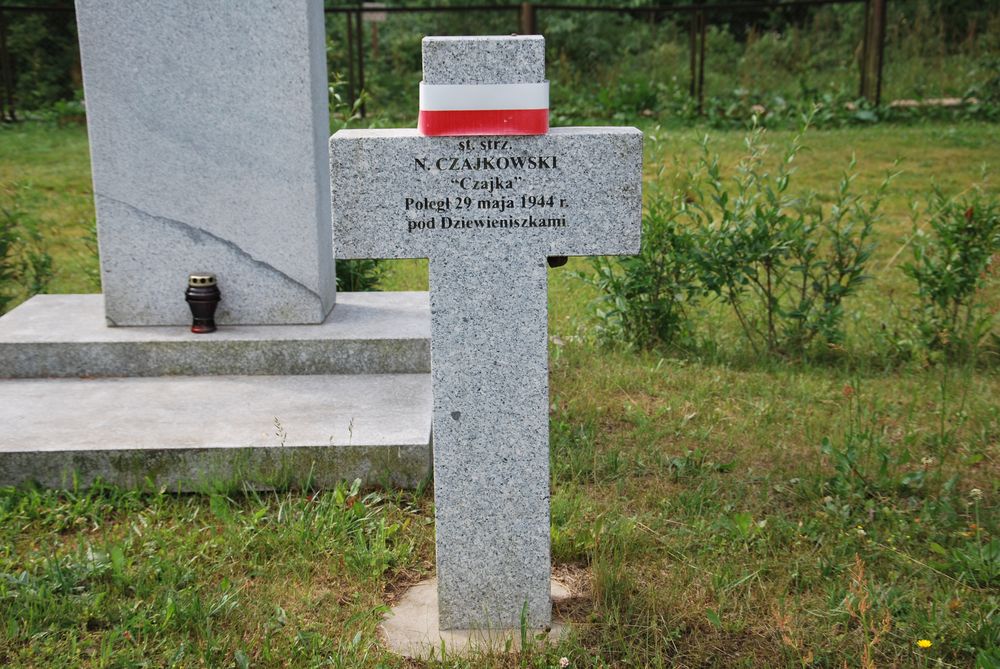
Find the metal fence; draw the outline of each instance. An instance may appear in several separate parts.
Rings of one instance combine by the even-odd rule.
[[[654,22],[670,18],[687,22],[689,59],[689,93],[696,102],[699,113],[703,111],[705,96],[706,43],[708,26],[720,20],[723,16],[764,11],[785,12],[826,5],[864,4],[859,95],[878,105],[881,101],[887,0],[791,0],[786,2],[764,2],[660,5],[640,7],[575,5],[526,2],[508,5],[408,6],[375,7],[359,5],[325,8],[327,16],[341,15],[345,20],[345,36],[348,57],[346,74],[349,99],[354,100],[365,87],[365,71],[366,49],[363,26],[367,14],[509,12],[512,31],[522,34],[537,34],[540,17],[547,12],[604,13],[646,18]],[[47,13],[74,14],[73,7],[0,5],[0,83],[2,87],[0,98],[0,121],[17,121],[17,113],[15,61],[8,48],[7,26],[11,16],[21,13]]]

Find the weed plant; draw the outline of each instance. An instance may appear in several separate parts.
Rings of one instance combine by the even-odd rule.
[[[916,284],[920,303],[916,311],[915,321],[922,340],[928,347],[961,357],[971,356],[990,333],[997,318],[997,309],[989,307],[984,301],[984,290],[989,282],[996,281],[996,263],[1000,248],[1000,201],[980,187],[973,189],[968,196],[949,198],[936,187],[924,218],[928,229],[915,225],[912,245],[913,261],[902,266],[904,271]]]
[[[33,295],[46,292],[53,275],[53,259],[45,247],[39,223],[20,207],[15,195],[7,202],[0,205],[0,315],[6,312],[11,305]]]
[[[347,259],[335,261],[336,287],[338,291],[376,291],[384,270],[383,259]],[[349,99],[346,92],[347,84],[343,77],[335,73],[328,87],[331,133],[334,133],[361,119],[361,110],[369,97],[363,92],[353,100]]]
[[[371,291],[376,290],[383,273],[383,262],[379,259],[356,259],[352,260],[336,260],[336,285],[338,291]]]

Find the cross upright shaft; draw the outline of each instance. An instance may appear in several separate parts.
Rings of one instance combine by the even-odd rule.
[[[510,259],[463,257],[433,258],[430,265],[432,325],[431,346],[434,401],[434,465],[439,616],[441,628],[466,628],[484,626],[516,627],[523,605],[531,622],[548,623],[550,612],[548,397],[546,330],[546,262],[544,257]]]
[[[335,247],[340,258],[429,258],[432,331],[433,422],[439,612],[440,629],[517,627],[525,613],[529,627],[542,627],[550,621],[550,560],[546,256],[557,255],[625,254],[638,252],[640,235],[642,134],[634,128],[560,128],[538,136],[423,137],[414,130],[354,130],[337,132],[330,141]],[[499,47],[484,40],[522,40],[531,38],[477,38],[492,50]],[[468,48],[475,53],[477,37]]]

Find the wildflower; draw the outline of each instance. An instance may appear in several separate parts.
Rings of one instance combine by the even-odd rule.
[[[859,525],[856,529],[857,534],[862,537],[866,536],[866,532],[863,528],[863,527]]]
[[[927,639],[921,639],[917,641],[918,648],[919,647],[922,649],[927,649],[932,646],[932,642]]]
[[[568,658],[566,657],[561,657],[559,661],[559,665],[561,669],[565,669],[569,666],[570,662]]]
[[[845,398],[851,398],[855,393],[855,389],[850,385],[848,384],[843,386],[842,393]]]
[[[921,461],[924,466],[928,467],[934,464],[934,458],[932,457],[924,457]]]
[[[977,501],[982,499],[983,493],[981,489],[977,488],[973,488],[969,494],[972,499]]]

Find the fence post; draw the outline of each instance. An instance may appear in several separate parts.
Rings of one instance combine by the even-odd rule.
[[[698,71],[698,115],[704,114],[704,83],[705,65],[707,34],[707,21],[705,11],[699,11],[698,14],[699,19],[700,37]]]
[[[697,112],[700,116],[703,112],[704,98],[704,65],[706,53],[707,22],[706,14],[702,9],[692,12],[689,27],[689,58],[690,80],[690,95],[697,105]]]
[[[881,92],[886,23],[886,0],[867,0],[865,4],[865,21],[861,68],[861,86],[860,95],[877,106],[881,104]]]
[[[344,13],[346,24],[347,56],[348,104],[351,108],[357,98],[356,93],[354,67],[355,63],[354,56],[354,44],[352,16],[350,12]]]
[[[697,93],[697,14],[693,13],[690,15],[689,30],[689,59],[690,79],[689,94],[692,99],[696,99]]]
[[[520,34],[525,35],[533,35],[537,34],[537,29],[535,8],[533,4],[529,2],[522,2],[520,6]]]
[[[0,99],[0,121],[17,121],[14,100],[14,81],[12,65],[7,46],[7,35],[6,14],[0,7],[0,79],[3,85],[3,95]]]
[[[355,19],[358,66],[358,84],[359,96],[364,96],[365,85],[364,64],[364,46],[362,16],[362,11],[359,7],[355,14]],[[359,110],[361,119],[366,117],[366,107],[363,100]]]

